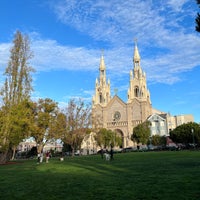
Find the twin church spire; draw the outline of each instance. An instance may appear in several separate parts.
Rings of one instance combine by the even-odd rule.
[[[134,54],[133,58],[134,66],[135,67],[136,62],[137,64],[140,63],[140,57],[137,45],[137,44],[135,41]]]
[[[109,102],[111,98],[110,89],[110,80],[106,81],[106,68],[104,60],[104,57],[103,52],[100,60],[99,73],[99,79],[96,79],[95,88],[95,95],[93,97],[93,105],[99,104],[103,106],[106,106],[108,102]]]
[[[140,65],[140,55],[138,49],[137,44],[135,41],[133,60],[133,70],[130,71],[130,83],[128,91],[128,103],[132,102],[135,99],[142,100],[140,99],[146,100],[150,102],[150,93],[148,89],[147,90],[146,80],[146,76],[142,69]],[[105,66],[103,51],[102,54],[100,61],[99,72],[99,77],[96,81],[95,86],[95,94],[93,97],[93,106],[99,104],[102,106],[106,106],[109,102],[111,100],[110,87],[110,80],[106,81],[106,64]]]
[[[130,71],[130,80],[128,92],[128,101],[129,103],[135,99],[141,100],[144,101],[148,101],[150,104],[151,102],[150,97],[150,93],[148,89],[147,88],[146,75],[144,71],[142,69],[140,63],[140,55],[138,50],[137,43],[135,43],[133,61],[134,69]]]

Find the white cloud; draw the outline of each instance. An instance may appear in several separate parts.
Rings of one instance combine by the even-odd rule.
[[[132,69],[133,43],[133,38],[138,37],[138,46],[141,56],[142,67],[147,74],[147,79],[153,82],[162,82],[171,84],[181,80],[180,73],[184,72],[200,65],[200,55],[198,50],[200,45],[200,38],[193,32],[188,32],[193,28],[194,24],[190,24],[186,27],[182,25],[187,17],[191,17],[190,13],[194,12],[193,8],[185,5],[189,4],[189,0],[182,0],[178,1],[172,0],[168,1],[134,0],[122,0],[114,1],[92,0],[67,0],[52,4],[55,12],[59,20],[66,24],[91,37],[91,40],[106,42],[109,44],[109,48],[105,50],[105,61],[107,68],[107,73],[111,80],[117,76],[119,77],[124,75],[128,76],[130,69]],[[48,39],[41,39],[37,33],[30,33],[32,42],[31,47],[34,53],[34,57],[31,63],[38,71],[61,70],[59,69],[74,70],[88,70],[97,71],[101,54],[99,49],[92,49],[92,44],[89,48],[78,46],[65,46],[54,40]],[[10,44],[0,44],[0,64],[5,67],[9,54],[9,50]]]
[[[140,0],[128,1],[120,0],[115,2],[98,0],[97,1],[89,0],[87,1],[61,1],[61,3],[55,5],[55,12],[60,20],[64,23],[75,28],[81,32],[89,35],[97,40],[109,41],[116,44],[119,43],[130,43],[130,39],[133,40],[133,37],[144,37],[143,32],[147,29],[152,28],[152,25],[157,26],[162,22],[162,18],[160,16],[156,15],[155,11],[151,9],[151,5],[150,1],[138,1]],[[137,32],[139,28],[141,31]]]
[[[168,0],[167,3],[171,8],[177,12],[183,11],[182,10],[182,8],[184,4],[190,1],[191,0],[177,0],[179,1],[175,0]]]
[[[38,40],[33,42],[33,46],[34,56],[33,63],[37,70],[42,71],[66,69],[67,70],[91,70],[95,67],[94,66],[98,61],[98,57],[97,51],[93,50],[93,51],[86,49],[83,47],[77,47],[63,46],[52,40]]]
[[[0,46],[0,70],[4,70],[6,65],[7,65],[9,58],[9,53],[10,55],[9,49],[10,51],[11,45],[8,43],[1,43]]]
[[[153,82],[162,82],[171,84],[175,82],[180,81],[179,74],[200,65],[200,56],[198,50],[200,43],[199,38],[193,35],[187,35],[187,37],[183,34],[168,43],[168,48],[166,53],[160,53],[158,56],[151,52],[151,46],[148,47],[149,54],[146,53],[145,46],[138,44],[139,49],[141,56],[141,61],[142,67],[147,74],[147,78]],[[35,40],[32,39],[32,49],[34,53],[34,57],[31,63],[36,69],[37,72],[41,71],[58,70],[80,70],[97,71],[100,63],[100,50],[92,49],[87,49],[83,47],[73,47],[60,45],[56,41],[39,39]],[[133,53],[133,46],[124,46],[124,47],[105,50],[104,56],[107,69],[107,77],[111,79],[111,80],[121,76],[128,76],[129,72],[133,67],[132,59]],[[0,59],[4,68],[9,55],[10,44],[0,45]],[[154,43],[152,46],[152,51],[154,51]],[[160,46],[164,46],[163,42]]]

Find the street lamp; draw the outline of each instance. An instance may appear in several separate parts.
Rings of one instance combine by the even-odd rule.
[[[195,145],[194,134],[194,129],[192,127],[191,131],[193,140],[193,146],[195,149]]]
[[[151,125],[150,123],[148,127],[150,132],[149,142],[150,140],[150,145],[149,145],[151,149],[152,147],[152,136]]]

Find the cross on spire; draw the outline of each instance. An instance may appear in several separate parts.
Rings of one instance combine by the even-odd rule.
[[[102,56],[104,56],[104,49],[102,49],[101,52]]]
[[[136,38],[134,38],[134,41],[137,46],[137,43],[138,39]]]

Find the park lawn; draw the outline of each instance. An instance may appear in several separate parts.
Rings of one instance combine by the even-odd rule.
[[[114,161],[106,161],[101,159],[100,155],[91,156],[69,157],[62,162],[57,159],[50,159],[49,163],[45,163],[37,164],[36,160],[30,160],[16,161],[16,164],[0,165],[0,199],[11,200],[23,199],[52,200],[64,199],[69,200],[103,200],[107,199],[120,200],[146,200],[150,199],[155,200],[195,200],[200,199],[200,151],[164,151],[162,152],[138,152],[114,154]]]

